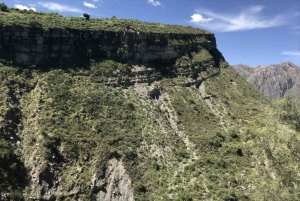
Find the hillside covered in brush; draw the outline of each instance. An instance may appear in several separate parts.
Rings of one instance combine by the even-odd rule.
[[[117,32],[89,24],[92,30],[66,24],[60,27],[47,27],[46,21],[38,20],[41,25],[28,27],[27,18],[51,17],[56,14],[26,12],[9,9],[0,12],[0,60],[0,200],[57,200],[138,201],[171,200],[178,201],[215,200],[237,201],[256,200],[299,200],[299,172],[299,110],[289,110],[298,104],[290,100],[272,105],[253,87],[242,78],[225,60],[217,48],[214,35],[202,30],[183,27],[166,30],[170,25],[155,24],[162,31],[144,32],[153,29],[152,24],[125,20],[130,29]],[[79,18],[70,19],[59,16],[61,22],[78,21],[86,25],[90,23],[101,24],[117,23],[117,19],[96,19],[89,21]],[[19,21],[15,25],[12,16]]]

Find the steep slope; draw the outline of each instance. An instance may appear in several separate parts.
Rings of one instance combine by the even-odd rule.
[[[255,87],[271,101],[273,101],[277,99],[285,96],[285,94],[294,97],[300,97],[299,88],[299,81],[300,69],[295,65],[289,62],[284,62],[284,63],[267,66],[258,66],[256,69],[246,65],[240,64],[233,66],[236,71]]]
[[[294,81],[294,84],[292,88],[286,92],[285,96],[297,98],[300,98],[300,75],[299,77],[300,73],[298,73],[298,75]]]
[[[8,62],[1,63],[0,72],[0,126],[0,175],[1,179],[0,192],[2,200],[97,200],[102,201],[143,200],[299,200],[299,166],[298,147],[300,135],[293,123],[283,121],[280,116],[263,96],[228,65],[217,48],[207,41],[202,45],[198,44],[193,48],[186,48],[176,59],[165,62],[160,60],[150,63],[133,63],[108,57],[98,61],[90,60],[84,67],[66,63],[62,66],[42,67],[27,66]],[[182,41],[189,47],[193,40]]]
[[[299,162],[296,156],[289,154],[296,151],[299,133],[281,123],[264,98],[229,67],[224,66],[220,68],[210,68],[200,73],[197,80],[183,77],[165,78],[151,85],[138,83],[128,88],[117,88],[105,85],[95,79],[91,71],[81,70],[77,72],[68,72],[60,70],[45,72],[21,70],[16,71],[14,67],[1,67],[1,73],[12,74],[6,86],[15,81],[13,94],[22,94],[19,98],[21,102],[6,102],[1,106],[8,111],[14,108],[20,108],[20,131],[14,130],[3,140],[12,147],[11,153],[16,155],[26,168],[24,176],[28,175],[28,180],[16,181],[14,185],[21,189],[26,186],[26,200],[63,200],[67,199],[84,200],[154,200],[158,199],[169,200],[204,200],[208,199],[235,200],[296,200],[299,182],[296,176],[299,172],[296,168]],[[10,128],[9,119],[5,118],[2,124]],[[6,180],[17,179],[17,175],[12,175]],[[3,96],[8,96],[7,92],[2,92]],[[10,162],[15,158],[8,158]]]

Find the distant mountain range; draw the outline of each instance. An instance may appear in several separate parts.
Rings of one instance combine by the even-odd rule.
[[[247,65],[243,64],[239,64],[232,66],[236,71],[250,83],[255,87],[271,101],[274,101],[285,96],[289,96],[297,98],[300,98],[300,68],[292,63],[290,62],[286,62],[279,64],[273,64],[268,66],[260,65],[258,67],[254,67]]]

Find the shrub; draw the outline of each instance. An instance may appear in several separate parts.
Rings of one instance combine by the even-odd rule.
[[[86,13],[84,13],[83,16],[86,20],[89,20],[90,19],[90,15]]]
[[[293,99],[289,97],[276,101],[274,104],[274,105],[277,110],[278,115],[281,120],[293,126],[298,131],[300,131],[300,101],[297,99]]]
[[[151,164],[153,170],[159,171],[159,169],[160,169],[158,164],[156,160],[157,159],[152,159]]]
[[[220,189],[219,191],[218,189],[217,196],[220,200],[229,201],[237,201],[238,199],[234,192],[232,190],[226,189]]]
[[[42,26],[38,21],[34,20],[30,22],[29,25],[31,28],[42,28]]]
[[[225,136],[224,136],[219,132],[217,132],[216,135],[211,137],[208,141],[209,146],[212,148],[217,149],[221,147],[222,147],[222,143],[225,142]]]

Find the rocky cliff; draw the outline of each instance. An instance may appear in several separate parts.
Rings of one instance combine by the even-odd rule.
[[[11,61],[15,64],[20,65],[54,66],[75,65],[85,65],[91,60],[111,59],[141,64],[148,64],[152,62],[159,61],[166,63],[171,63],[189,52],[196,51],[200,48],[204,48],[212,52],[216,47],[216,41],[213,34],[181,34],[171,33],[167,34],[151,33],[144,33],[125,29],[121,32],[106,31],[100,30],[93,30],[57,29],[46,29],[33,27],[11,26],[0,26],[0,59],[7,61]]]
[[[299,84],[300,68],[293,64],[289,62],[284,62],[284,63],[265,66],[261,65],[255,68],[247,65],[241,64],[235,65],[233,66],[236,71],[255,87],[271,101],[274,101],[287,95],[293,97],[300,97],[299,88]]]

